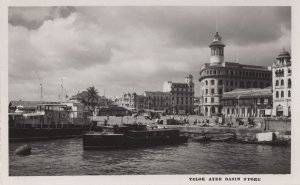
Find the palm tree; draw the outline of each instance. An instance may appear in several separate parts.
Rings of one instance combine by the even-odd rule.
[[[88,88],[87,89],[87,93],[88,91],[87,96],[87,101],[92,107],[94,109],[96,104],[98,103],[98,90],[93,86]]]

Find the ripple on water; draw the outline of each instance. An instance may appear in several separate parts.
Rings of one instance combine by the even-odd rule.
[[[60,140],[34,142],[30,142],[32,149],[32,155],[26,156],[18,156],[13,154],[15,149],[25,143],[11,143],[9,147],[9,171],[10,175],[20,175],[24,176],[31,175],[114,175],[147,174],[228,174],[232,173],[239,174],[254,174],[258,173],[269,174],[286,174],[290,173],[290,147],[276,147],[260,145],[250,145],[223,143],[206,143],[188,142],[188,144],[168,146],[160,146],[148,148],[142,148],[121,150],[101,151],[82,151],[82,139],[64,139]]]

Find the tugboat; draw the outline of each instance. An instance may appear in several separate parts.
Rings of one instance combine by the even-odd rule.
[[[103,128],[103,132],[88,132],[83,135],[83,149],[88,150],[95,149],[99,150],[112,149],[122,148],[143,147],[161,145],[177,144],[187,142],[188,138],[187,136],[181,135],[178,129],[158,128],[147,128],[147,125],[139,124],[121,124],[123,125],[106,126]]]

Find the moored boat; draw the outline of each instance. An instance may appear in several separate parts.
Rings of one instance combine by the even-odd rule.
[[[208,134],[205,136],[210,137],[210,140],[208,141],[215,142],[225,142],[234,141],[235,139],[235,134],[231,133],[227,133],[223,134],[219,133],[221,134]]]
[[[212,137],[211,136],[203,135],[193,135],[191,136],[192,140],[193,140],[197,142],[205,142],[210,141]]]
[[[179,129],[158,128],[160,129],[147,129],[146,125],[137,124],[135,125],[124,125],[109,127],[105,127],[103,132],[88,132],[83,135],[83,149],[109,149],[122,148],[143,147],[161,145],[177,144],[187,142],[188,138],[187,136],[180,135]]]

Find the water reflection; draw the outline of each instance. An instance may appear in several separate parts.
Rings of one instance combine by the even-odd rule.
[[[82,139],[67,139],[61,140],[35,142],[31,142],[32,150],[32,155],[24,157],[16,156],[13,153],[16,148],[24,143],[10,143],[9,166],[9,171],[10,175],[105,175],[149,174],[233,174],[258,174],[262,173],[267,174],[286,174],[290,173],[290,147],[277,147],[261,145],[228,143],[206,143],[188,142],[187,144],[171,146],[160,146],[148,148],[127,149],[123,150],[89,151],[82,151]]]

